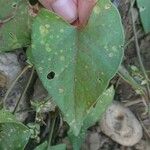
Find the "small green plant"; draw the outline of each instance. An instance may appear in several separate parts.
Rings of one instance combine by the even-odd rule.
[[[34,66],[38,74],[38,75],[47,91],[61,111],[63,118],[68,124],[70,128],[68,132],[68,136],[72,143],[75,150],[79,149],[84,139],[87,129],[100,119],[101,116],[114,97],[114,90],[112,86],[107,89],[109,82],[117,72],[123,57],[124,34],[120,16],[117,9],[115,7],[109,0],[98,0],[93,10],[87,25],[83,28],[78,28],[66,22],[58,15],[43,8],[39,10],[35,18],[33,6],[26,0],[11,0],[6,3],[5,0],[0,0],[0,52],[5,52],[17,49],[18,48],[26,47],[27,49],[28,62]],[[0,149],[9,149],[7,142],[11,146],[11,150],[20,150],[24,148],[30,138],[38,138],[38,133],[34,134],[30,124],[26,126],[16,121],[13,115],[1,109],[0,114]],[[40,144],[35,150],[42,150],[49,149],[53,150],[66,149],[66,146],[62,144],[55,146],[51,146],[51,141]],[[145,23],[144,18],[142,18],[146,32],[149,30],[149,23]],[[141,5],[140,0],[138,0],[139,6]],[[35,123],[32,127],[36,128]],[[11,134],[6,134],[7,131]]]

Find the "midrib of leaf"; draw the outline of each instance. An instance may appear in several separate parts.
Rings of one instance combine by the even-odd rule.
[[[86,116],[87,112],[89,112],[89,109],[95,104],[96,100],[97,98],[98,100],[98,97],[92,101],[91,105],[88,107],[86,103],[86,99],[85,98],[81,99],[78,99],[78,92],[79,88],[80,88],[84,89],[85,87],[80,84],[81,85],[77,85],[83,81],[78,80],[80,79],[80,77],[77,78],[78,79],[77,83],[76,85],[76,80],[75,82],[77,76],[79,76],[78,74],[81,72],[78,72],[78,67],[83,64],[80,64],[80,53],[81,51],[85,51],[85,55],[87,55],[86,52],[86,50],[89,50],[90,51],[89,47],[86,45],[87,46],[81,44],[80,38],[82,38],[82,37],[81,33],[84,32],[84,29],[80,29],[76,28],[76,42],[75,40],[76,49],[74,55],[75,53],[74,60],[75,67],[74,70],[75,68],[74,75],[74,81],[73,88],[74,86],[73,90],[74,98],[74,102],[75,106],[74,104],[75,118],[76,124],[80,125],[78,126],[79,129],[82,125],[83,119],[80,119]],[[80,105],[80,104],[85,106],[86,104],[86,107],[82,111],[80,110],[80,114],[78,114],[78,110],[79,108],[76,106]],[[84,50],[81,49],[84,47],[86,47],[86,49]],[[83,71],[85,71],[84,69]],[[88,77],[88,74],[87,75]],[[80,124],[79,123],[80,121]]]
[[[74,83],[73,87],[74,97],[75,101],[74,99],[75,104],[74,104],[75,118],[75,122],[77,122],[77,120],[78,120],[76,115],[77,113],[77,109],[76,105],[77,107],[76,102],[77,104],[76,99],[77,101],[76,96],[76,83],[75,85],[76,81],[76,69],[77,65],[76,67],[77,63],[76,64],[78,57],[79,43],[79,34],[78,29],[74,29],[76,30],[76,39],[75,43],[76,47],[75,50],[76,48],[74,55],[75,58],[74,59],[75,68],[74,69]]]

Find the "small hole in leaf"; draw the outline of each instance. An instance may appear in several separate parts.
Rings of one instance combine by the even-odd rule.
[[[55,72],[51,71],[47,76],[47,79],[51,80],[52,79],[55,77]]]
[[[142,7],[143,11],[145,8],[143,5]]]
[[[102,80],[100,77],[98,80],[101,84]]]
[[[12,6],[14,8],[18,7],[17,6],[17,3],[13,3]]]

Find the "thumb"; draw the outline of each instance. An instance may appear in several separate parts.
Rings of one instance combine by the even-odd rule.
[[[87,25],[86,24],[90,16],[94,6],[95,6],[96,2],[96,0],[78,0],[78,8],[79,22],[81,26]]]
[[[39,0],[44,7],[50,10],[52,10],[60,16],[65,20],[69,22],[70,23],[74,22],[77,18],[78,17],[77,12],[77,0]]]
[[[77,19],[77,4],[73,1],[75,0],[56,0],[51,4],[53,11],[54,9],[54,13],[55,12],[62,17],[67,21],[70,23],[71,23]]]

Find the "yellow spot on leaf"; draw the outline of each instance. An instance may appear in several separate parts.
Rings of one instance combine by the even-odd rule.
[[[36,46],[32,44],[31,48],[32,46],[33,50],[35,47]]]
[[[55,37],[59,38],[61,36],[58,35]]]
[[[65,60],[65,57],[64,56],[60,56],[60,60],[63,61]]]
[[[42,40],[40,43],[43,45],[46,43]]]
[[[51,26],[48,24],[46,24],[45,27],[48,28]]]
[[[86,65],[85,68],[86,69],[89,67]]]
[[[109,53],[108,57],[109,56],[111,59],[113,57],[113,53]]]
[[[53,39],[53,35],[50,35],[50,39]]]
[[[95,14],[99,14],[100,12],[100,7],[99,6],[95,6],[93,11],[94,11]]]
[[[111,4],[106,4],[105,7],[105,9],[109,9],[111,6]]]
[[[47,52],[51,52],[53,50],[51,48],[47,48],[46,50]]]
[[[59,91],[60,95],[62,93],[64,93],[64,89],[60,88]]]
[[[51,52],[52,50],[50,46],[48,45],[50,44],[46,44],[45,47],[45,48],[47,52]]]
[[[60,53],[63,53],[63,50],[60,50]]]
[[[38,68],[40,73],[44,72],[43,71],[43,68],[41,67]]]
[[[63,33],[64,31],[64,29],[60,29],[60,33]]]
[[[40,29],[39,27],[41,35],[43,35],[43,36],[47,34],[48,34],[48,29],[44,26],[40,26]]]
[[[117,50],[116,46],[113,46],[112,49],[115,53]]]

